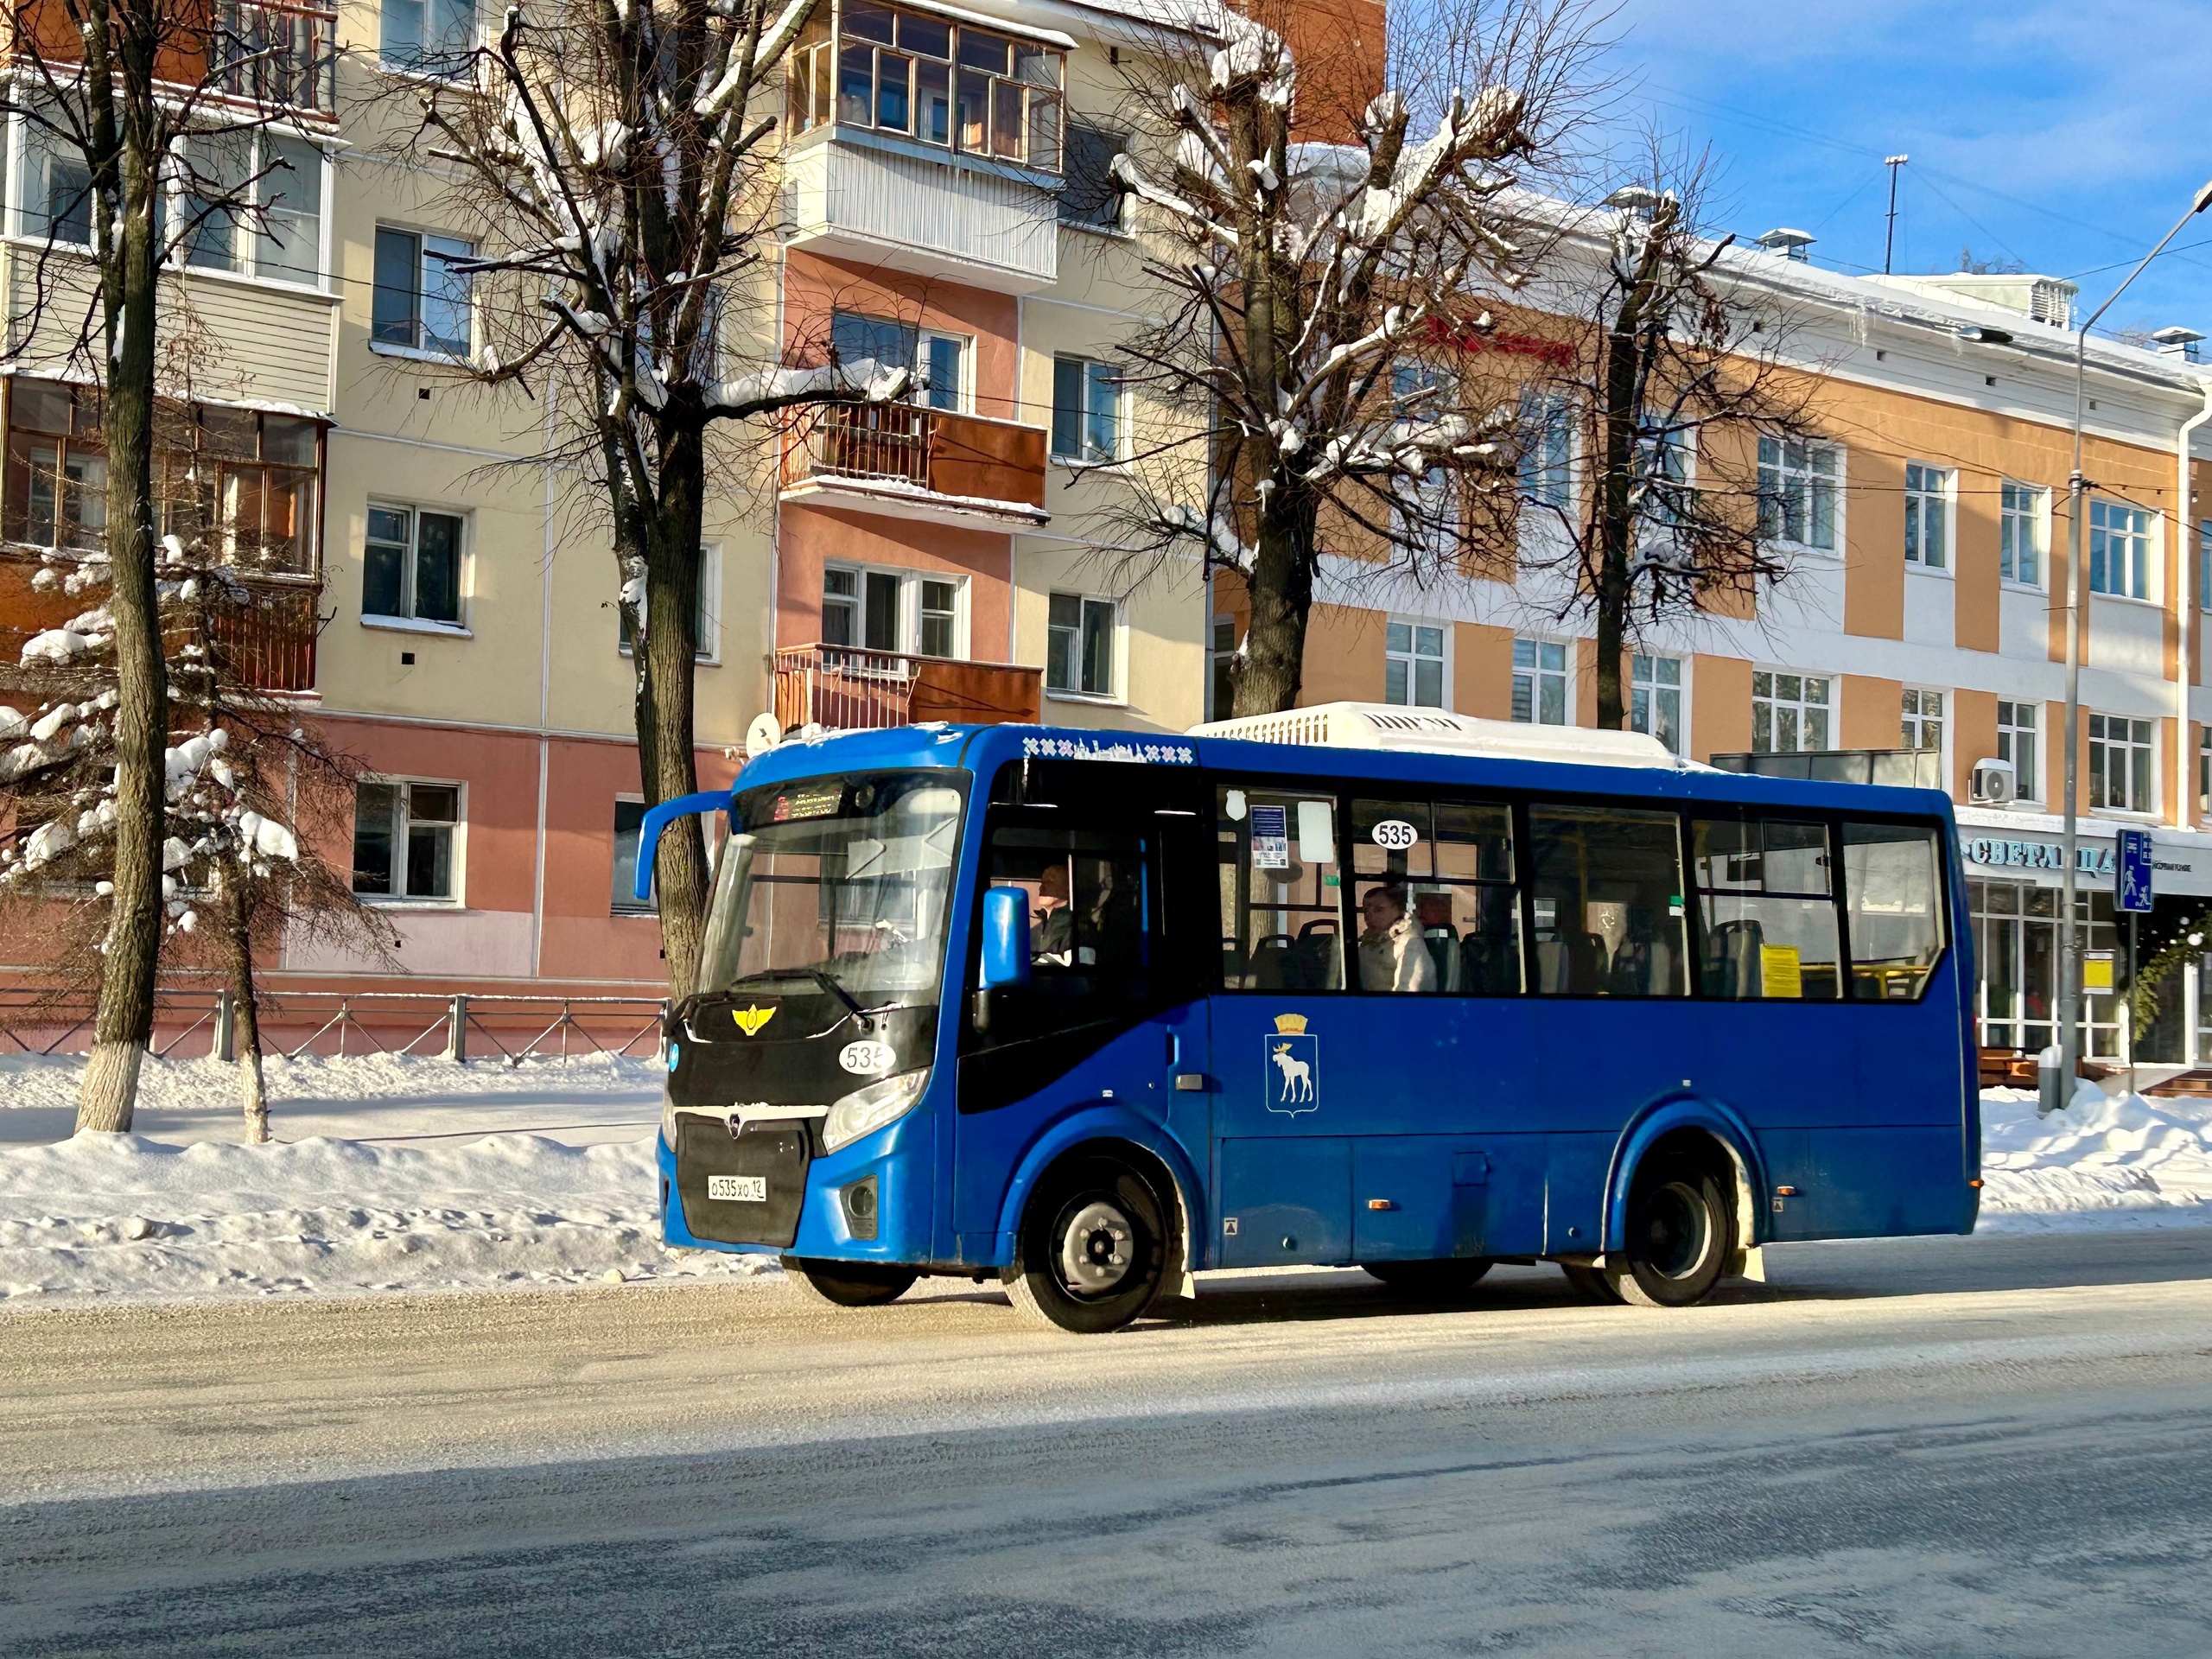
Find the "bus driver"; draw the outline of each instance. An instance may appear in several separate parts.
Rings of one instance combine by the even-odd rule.
[[[1407,912],[1406,894],[1402,887],[1379,886],[1370,888],[1360,902],[1364,928],[1358,944],[1361,986],[1366,991],[1423,993],[1438,989],[1437,969],[1419,927]]]

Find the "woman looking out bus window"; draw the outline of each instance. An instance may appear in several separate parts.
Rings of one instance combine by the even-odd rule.
[[[1438,989],[1436,966],[1421,931],[1408,914],[1405,890],[1388,885],[1370,887],[1360,902],[1363,925],[1358,950],[1362,988],[1370,991],[1423,993]]]

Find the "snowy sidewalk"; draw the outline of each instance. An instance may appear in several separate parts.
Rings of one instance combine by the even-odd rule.
[[[232,1071],[202,1059],[151,1065],[136,1135],[69,1137],[79,1061],[0,1061],[0,1306],[301,1294],[334,1294],[774,1274],[769,1258],[666,1249],[659,1242],[653,1151],[661,1074],[651,1061],[597,1059],[506,1065],[380,1058],[271,1064],[272,1147],[244,1147]],[[2085,1085],[2069,1111],[2040,1121],[2031,1095],[2000,1090],[1984,1094],[1984,1233],[2212,1226],[2212,1104],[2109,1097]]]

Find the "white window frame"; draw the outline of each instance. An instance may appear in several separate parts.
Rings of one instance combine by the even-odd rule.
[[[2101,815],[2155,819],[2160,810],[2160,781],[2158,758],[2158,718],[2090,713],[2088,719],[2088,772],[2092,810]],[[2094,778],[2101,768],[2107,793],[2112,785],[2112,759],[2116,747],[2127,755],[2131,768],[2127,792],[2133,798],[2139,783],[2146,804],[2107,805],[2099,796]],[[2111,723],[2121,721],[2126,728],[2115,744]]]
[[[2161,514],[2113,497],[2094,494],[2089,499],[2085,556],[2090,592],[2097,597],[2150,604],[2159,604],[2164,545]],[[2110,585],[2113,569],[2112,543],[2115,538],[2124,544],[2122,572],[2126,584],[2117,588]],[[2139,521],[2139,527],[2114,528],[2109,520],[2116,513]],[[2102,560],[2107,586],[2098,587],[2099,538],[2106,540]]]
[[[699,613],[695,661],[698,666],[718,667],[721,663],[721,545],[718,543],[702,543],[698,601]],[[624,637],[618,606],[616,631],[618,652],[627,659],[634,656],[632,642]]]
[[[2045,712],[2042,702],[2034,699],[2001,698],[1998,700],[1997,734],[1997,758],[2013,764],[2016,798],[2024,803],[2042,800],[2044,791],[2039,770],[2044,753],[2042,741]],[[2024,734],[2028,741],[2024,766],[2022,761],[2019,739]],[[2024,726],[2018,723],[2018,710],[2027,710],[2031,722]]]
[[[1905,467],[1904,556],[1907,568],[1933,575],[1951,575],[1955,563],[1955,469],[1911,460]],[[1931,524],[1937,545],[1934,560],[1929,557]]]
[[[407,608],[397,613],[371,612],[365,608],[365,591],[358,620],[365,627],[467,638],[474,637],[469,620],[473,594],[474,517],[467,512],[433,504],[404,502],[372,497],[365,503],[366,512],[386,512],[406,513],[409,519],[408,538],[402,569],[402,603]],[[421,516],[425,512],[456,520],[460,525],[455,581],[460,619],[454,622],[415,615],[416,566]],[[369,543],[382,540],[368,534],[369,519],[365,512],[363,553],[364,585],[365,588]]]
[[[972,661],[969,634],[970,586],[968,577],[959,573],[868,564],[838,558],[824,562],[823,575],[833,570],[851,573],[855,578],[855,599],[859,637],[865,639],[867,580],[869,575],[893,577],[899,584],[897,643],[887,649],[900,654],[922,656],[922,583],[946,582],[955,587],[954,629],[954,654],[947,660]],[[858,643],[836,646],[823,641],[826,649],[861,651],[887,649]],[[827,613],[826,579],[819,597]]]
[[[1541,510],[1536,522],[1559,524],[1557,517],[1547,519],[1542,514],[1573,515],[1578,499],[1578,431],[1572,405],[1565,397],[1529,392],[1522,396],[1520,423],[1534,442],[1524,450],[1516,471],[1516,486],[1523,506]]]
[[[1952,695],[1945,689],[1910,684],[1901,689],[1901,747],[1912,752],[1945,752]]]
[[[1111,596],[1091,594],[1071,588],[1052,588],[1047,590],[1046,620],[1046,643],[1044,695],[1055,701],[1118,705],[1126,702],[1125,617],[1121,601]],[[1084,666],[1080,655],[1084,621],[1092,605],[1103,605],[1110,610],[1109,647],[1109,689],[1103,692],[1054,687],[1050,683],[1052,641],[1056,626],[1052,619],[1052,601],[1057,597],[1078,600],[1081,607],[1075,632],[1077,656],[1073,664],[1075,679],[1079,689]]]
[[[1575,654],[1571,642],[1536,636],[1516,636],[1512,641],[1512,702],[1509,717],[1522,723],[1568,726],[1574,724]],[[1557,722],[1542,719],[1542,692],[1547,683],[1556,681],[1560,688],[1561,718]],[[1545,648],[1555,649],[1560,655],[1560,666],[1554,668],[1544,663]],[[1524,682],[1529,715],[1525,722],[1519,713]]]
[[[375,48],[375,64],[382,73],[398,77],[421,79],[448,85],[467,76],[467,69],[465,65],[444,69],[429,68],[420,61],[410,63],[385,58],[382,22],[384,7],[381,0],[376,9],[377,40]],[[484,21],[481,6],[472,6],[474,22],[466,47],[455,48],[455,56],[482,45]],[[427,24],[435,0],[420,0]]]
[[[421,785],[453,788],[455,791],[455,817],[450,821],[451,842],[448,857],[453,891],[449,895],[383,894],[353,892],[359,902],[377,906],[447,910],[465,908],[467,827],[468,823],[469,790],[466,781],[442,778],[375,773],[360,778],[357,783],[354,822],[358,837],[359,785],[390,785],[400,791],[393,843],[393,880],[396,886],[404,885],[407,835],[411,822],[407,810],[411,787]]]
[[[1834,750],[1837,715],[1837,675],[1808,674],[1797,670],[1762,668],[1754,669],[1752,690],[1753,753],[1816,753]],[[1798,740],[1789,750],[1777,747],[1774,741],[1782,711],[1791,712]],[[1821,716],[1823,741],[1815,746],[1803,741],[1815,712]],[[1808,695],[1811,685],[1821,687],[1821,697],[1817,702]],[[1796,682],[1798,690],[1793,696],[1783,690],[1783,682]],[[1768,689],[1762,694],[1761,683],[1764,682]]]
[[[1400,706],[1435,708],[1449,711],[1452,708],[1452,624],[1446,620],[1392,614],[1385,620],[1385,680],[1383,701]],[[1419,702],[1419,667],[1430,662],[1437,665],[1438,698],[1434,702]],[[1403,670],[1403,688],[1408,695],[1402,699],[1390,696],[1389,671],[1395,666]],[[1432,654],[1419,650],[1426,634],[1436,635],[1437,651]],[[1402,630],[1405,635],[1405,649],[1397,649],[1393,639]]]
[[[1761,537],[1767,542],[1823,556],[1840,556],[1846,543],[1843,518],[1847,457],[1843,445],[1822,440],[1790,439],[1763,435],[1757,439]],[[1807,535],[1794,537],[1786,533],[1791,508]],[[1818,540],[1814,533],[1824,515],[1827,540]],[[1825,471],[1816,465],[1820,460],[1828,463]]]
[[[422,339],[423,302],[428,288],[429,262],[435,257],[450,263],[474,257],[480,250],[476,240],[423,226],[379,219],[372,225],[370,292],[372,321],[368,348],[376,354],[433,363],[475,362],[482,347],[483,330],[479,312],[482,301],[474,281],[468,277],[467,314],[468,339],[466,351],[457,353],[438,348],[380,340],[376,337],[374,261],[377,233],[386,231],[415,238],[417,243],[413,270],[416,338]],[[467,251],[461,253],[434,251],[430,245],[435,239]]]
[[[1132,455],[1129,389],[1123,367],[1080,353],[1062,352],[1052,354],[1053,382],[1049,401],[1048,450],[1052,460],[1065,465],[1092,468],[1124,465]],[[1109,456],[1094,456],[1088,452],[1090,410],[1088,397],[1093,369],[1103,371],[1115,378],[1113,453]],[[1058,366],[1063,364],[1080,365],[1086,400],[1077,412],[1079,431],[1075,452],[1065,451],[1060,448]]]
[[[2000,510],[1999,573],[2002,584],[2023,590],[2040,592],[2045,588],[2050,566],[2050,537],[2051,495],[2050,489],[2008,478],[2001,480],[1999,500]],[[2036,575],[2027,578],[2018,575],[2018,542],[2024,533],[2031,543],[2029,553],[2035,562]]]
[[[1654,729],[1649,710],[1670,694],[1674,699],[1674,728],[1675,741],[1665,747],[1679,756],[1688,752],[1688,658],[1671,653],[1645,652],[1630,654],[1629,713],[1630,729],[1660,737]],[[1674,665],[1675,679],[1669,683],[1659,671],[1662,664]],[[1638,697],[1644,699],[1642,723],[1637,722]]]

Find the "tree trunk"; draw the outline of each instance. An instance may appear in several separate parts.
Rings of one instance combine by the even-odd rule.
[[[1605,406],[1600,415],[1605,465],[1597,499],[1596,569],[1590,573],[1594,599],[1597,728],[1618,731],[1626,727],[1622,670],[1630,590],[1630,558],[1636,528],[1632,496],[1638,461],[1637,450],[1639,356],[1636,324],[1641,311],[1638,294],[1631,289],[1605,341]]]
[[[651,805],[696,792],[695,687],[701,565],[700,535],[704,483],[703,437],[698,429],[672,431],[663,450],[652,544],[645,550],[646,599],[645,621],[638,647],[639,664],[636,721],[643,792]],[[707,872],[700,818],[689,815],[668,825],[655,849],[654,876],[670,995],[679,1001],[693,992],[705,920]]]
[[[247,1145],[262,1145],[270,1140],[257,1014],[257,994],[251,946],[251,903],[245,886],[248,877],[236,871],[225,871],[219,900],[225,940],[226,970],[233,1001],[233,1049],[238,1067]]]
[[[1243,658],[1234,671],[1233,709],[1238,717],[1282,711],[1295,707],[1302,683],[1302,662],[1313,600],[1313,542],[1316,518],[1313,502],[1300,495],[1282,501],[1278,492],[1278,506],[1262,519],[1250,588],[1251,614]]]
[[[103,961],[92,1052],[80,1089],[77,1130],[127,1132],[131,1127],[141,1058],[151,1033],[163,909],[162,887],[168,690],[156,592],[150,474],[157,279],[151,226],[152,168],[142,139],[126,136],[123,164],[131,211],[124,216],[119,251],[108,264],[111,296],[105,315],[110,350],[102,427],[107,451],[106,531],[117,674],[115,837],[111,919]]]

